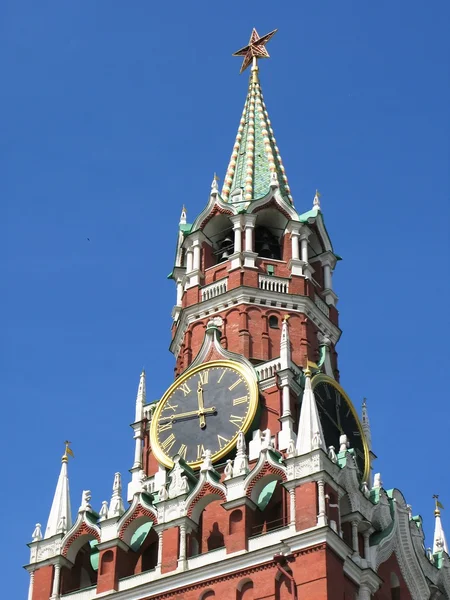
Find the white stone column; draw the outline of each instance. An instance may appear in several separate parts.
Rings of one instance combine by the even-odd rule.
[[[189,274],[193,269],[193,255],[192,248],[188,248],[186,254],[186,273]]]
[[[331,268],[329,264],[325,264],[323,267],[324,277],[324,289],[327,289],[332,290],[332,289]]]
[[[301,259],[304,263],[308,263],[308,238],[306,235],[302,235],[300,239],[301,241]]]
[[[299,255],[299,236],[297,231],[293,231],[291,234],[292,255],[292,259],[297,260],[299,260],[300,256]]]
[[[369,540],[371,533],[372,530],[367,530],[363,533],[364,541],[364,558],[366,561],[368,567],[371,567],[370,554],[370,547]]]
[[[283,386],[282,391],[282,417],[291,416],[290,405],[290,392],[288,383],[287,383]]]
[[[196,239],[193,243],[193,270],[200,270],[201,258],[201,249],[200,240]]]
[[[323,526],[327,525],[326,508],[325,499],[324,484],[324,480],[317,480],[318,492],[318,507],[319,511],[318,516],[318,525]]]
[[[291,526],[295,526],[296,517],[295,516],[296,507],[295,494],[295,489],[293,488],[289,490],[290,510],[290,524]]]
[[[371,600],[372,597],[370,588],[367,584],[363,583],[360,586],[358,593],[357,600]]]
[[[60,564],[55,564],[54,567],[54,573],[52,589],[52,594],[51,598],[54,599],[59,598],[60,580],[60,572],[61,568]]]
[[[35,574],[33,570],[31,573],[30,571],[30,579],[28,595],[28,600],[32,600],[34,583],[34,576]]]
[[[185,570],[186,566],[186,556],[187,554],[186,549],[186,526],[183,522],[180,526],[180,546],[179,551],[178,568],[181,570]]]
[[[181,306],[182,302],[183,286],[181,278],[177,279],[177,297],[176,304],[177,306]]]
[[[162,561],[163,541],[163,533],[160,529],[157,533],[158,535],[158,543],[157,564],[157,568],[161,570]]]
[[[242,250],[242,230],[241,219],[234,221],[234,252],[239,254]]]
[[[352,544],[354,555],[358,555],[359,557],[359,553],[358,532],[358,521],[353,521],[351,522],[352,534]]]
[[[245,229],[245,251],[249,252],[253,252],[253,228],[254,230],[253,224],[249,223],[247,223]]]

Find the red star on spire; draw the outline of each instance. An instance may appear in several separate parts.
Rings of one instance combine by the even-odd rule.
[[[277,31],[276,29],[265,35],[260,37],[255,28],[253,28],[248,45],[234,53],[233,56],[245,56],[240,71],[241,74],[253,61],[253,59],[264,58],[269,58],[269,54],[266,49],[265,46]]]

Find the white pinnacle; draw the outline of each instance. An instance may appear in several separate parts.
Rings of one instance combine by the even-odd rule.
[[[306,367],[305,374],[305,385],[300,414],[296,448],[298,455],[306,454],[318,448],[322,448],[326,452],[327,450],[324,441],[324,437],[315,399],[311,384],[311,371]]]
[[[291,350],[290,339],[289,335],[288,322],[289,316],[287,315],[283,318],[282,325],[280,343],[280,354],[281,370],[290,368],[291,358]]]
[[[185,206],[183,205],[181,213],[180,218],[179,224],[182,225],[182,224],[186,224],[187,214],[187,212]]]
[[[435,527],[433,545],[433,554],[444,551],[448,554],[449,553],[446,539],[444,531],[442,525],[440,513],[440,507],[442,506],[436,499],[435,518]]]
[[[316,191],[313,202],[313,209],[317,209],[320,210],[320,197],[321,195],[317,189]]]
[[[363,431],[365,435],[369,449],[370,451],[371,447],[371,432],[370,425],[367,408],[367,403],[366,398],[363,399],[362,410],[362,425]]]
[[[121,516],[125,511],[124,504],[122,498],[122,492],[121,473],[115,473],[114,481],[113,486],[113,491],[109,507],[109,511],[108,516],[113,517]]]
[[[68,459],[66,452],[62,458],[61,469],[56,488],[44,537],[49,538],[58,533],[64,533],[70,529],[72,524],[70,497],[68,473],[67,467]]]
[[[136,400],[135,422],[140,422],[143,417],[143,408],[146,403],[146,376],[144,368],[141,373],[140,378]]]

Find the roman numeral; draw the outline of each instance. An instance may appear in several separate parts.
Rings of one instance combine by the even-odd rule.
[[[239,405],[240,404],[245,403],[249,401],[249,399],[248,395],[235,399],[233,399],[233,406]]]
[[[239,385],[242,381],[242,379],[240,378],[232,384],[228,389],[231,391]]]
[[[360,431],[358,430],[359,431],[354,431],[353,434],[355,437],[360,437],[361,435]]]
[[[242,426],[245,419],[245,417],[241,417],[233,415],[231,415],[229,421],[237,427],[239,428]]]
[[[172,428],[172,422],[167,422],[169,423],[159,424],[158,425],[158,433],[161,433],[167,430],[173,429]]]
[[[167,401],[166,404],[162,410],[164,411],[167,410],[173,410],[175,412],[178,407],[178,405],[171,405],[169,401]]]
[[[227,444],[231,441],[227,439],[220,435],[217,435],[219,445],[220,449],[221,449],[227,445]]]
[[[187,383],[183,383],[183,384],[179,386],[179,388],[182,392],[183,391],[185,398],[191,391]]]
[[[202,459],[205,452],[205,449],[202,443],[201,445],[197,445],[197,460],[201,460]]]
[[[226,373],[226,369],[223,369],[222,373],[219,378],[217,382],[217,383],[221,383],[220,382],[225,374]]]
[[[201,384],[204,385],[208,383],[209,371],[207,370],[199,373],[199,379]]]
[[[340,395],[337,395],[336,398],[336,407],[339,408],[340,408],[341,404],[341,399]]]
[[[328,386],[326,384],[325,389],[326,395],[328,400],[331,400],[331,394]]]
[[[161,447],[163,448],[165,452],[170,452],[171,448],[172,448],[176,441],[176,439],[173,433],[171,434],[170,434],[168,438],[161,443]]]
[[[187,448],[187,447],[185,444],[181,444],[181,445],[177,453],[184,459],[182,460],[186,460]]]

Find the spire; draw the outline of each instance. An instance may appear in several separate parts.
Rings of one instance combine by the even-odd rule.
[[[282,326],[280,342],[280,355],[281,369],[288,369],[290,365],[291,361],[291,349],[288,324],[289,315],[285,315],[282,322]]]
[[[306,359],[306,366],[304,371],[305,379],[305,385],[301,407],[296,448],[298,455],[306,454],[318,448],[322,448],[326,452],[326,447],[324,441],[324,437],[315,399],[311,384],[311,371],[309,367],[308,359]]]
[[[118,517],[122,515],[125,511],[124,504],[122,498],[122,492],[121,473],[115,473],[114,481],[113,486],[113,491],[109,507],[108,517]]]
[[[143,416],[143,408],[146,402],[146,376],[144,368],[141,373],[140,378],[136,400],[135,422],[141,421]]]
[[[444,508],[442,504],[438,500],[439,496],[437,495],[432,496],[435,500],[435,527],[433,545],[433,555],[444,550],[447,554],[449,553],[447,544],[444,532],[441,521],[441,516],[440,509]]]
[[[245,56],[241,72],[252,63],[248,92],[229,164],[226,174],[222,191],[222,196],[225,201],[233,201],[233,192],[239,193],[237,198],[246,202],[263,197],[269,192],[271,187],[278,187],[283,198],[292,205],[292,199],[288,182],[263,98],[258,73],[257,59],[269,57],[265,45],[277,30],[260,37],[254,28],[251,35],[249,44],[234,54],[236,56]]]
[[[73,453],[69,446],[71,442],[65,441],[65,451],[62,457],[61,469],[54,496],[44,537],[49,538],[58,533],[64,533],[70,529],[72,525],[70,498],[69,484],[67,464],[68,464],[68,455],[73,457]]]
[[[371,444],[371,432],[370,425],[367,408],[367,402],[366,398],[363,399],[362,408],[362,428],[366,438],[369,449],[370,450],[372,445]]]
[[[182,225],[186,224],[187,220],[187,212],[185,207],[183,204],[182,208],[179,224]]]

